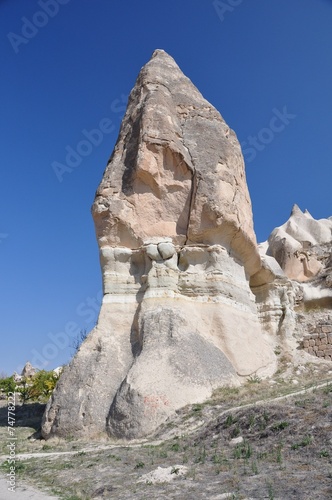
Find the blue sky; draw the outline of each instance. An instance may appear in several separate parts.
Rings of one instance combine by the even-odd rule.
[[[28,359],[40,368],[50,369],[70,360],[72,339],[82,329],[89,329],[96,323],[100,300],[101,280],[98,252],[90,209],[95,192],[115,143],[126,100],[142,65],[148,61],[154,49],[162,48],[173,56],[181,68],[236,132],[243,147],[248,182],[253,205],[255,229],[259,241],[265,240],[273,228],[285,222],[294,203],[309,210],[316,219],[331,216],[332,100],[332,0],[169,0],[165,2],[128,0],[124,2],[104,0],[0,0],[1,110],[0,119],[1,147],[0,222],[0,330],[1,334],[0,371],[9,374],[20,369]],[[71,167],[59,177],[54,170],[55,162]],[[91,144],[91,130],[103,130],[93,136],[95,144]]]

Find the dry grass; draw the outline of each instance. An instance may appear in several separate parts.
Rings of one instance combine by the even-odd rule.
[[[26,439],[39,427],[42,408],[36,408],[25,419],[23,409],[17,425],[18,451],[49,452],[70,450],[75,454],[34,458],[19,462],[18,473],[20,478],[31,481],[58,494],[61,498],[69,500],[86,499],[139,499],[143,500],[182,499],[217,499],[227,492],[232,499],[309,500],[332,499],[332,383],[323,388],[311,390],[271,403],[270,398],[287,394],[318,383],[328,376],[327,369],[315,373],[316,367],[308,367],[296,376],[299,383],[295,387],[292,376],[287,380],[278,377],[273,385],[268,381],[252,380],[239,389],[225,388],[216,392],[208,403],[188,407],[180,412],[154,436],[162,441],[158,444],[152,440],[147,443],[133,446],[121,446],[105,442],[85,443],[81,441],[47,441]],[[182,463],[188,467],[188,475],[184,478],[176,477],[172,483],[151,485],[137,482],[142,475],[159,467],[167,467]],[[0,414],[0,438],[5,437],[4,410]],[[231,440],[242,436],[243,441],[235,445]],[[266,401],[260,405],[251,404],[258,400]],[[97,449],[101,445],[107,444],[108,449]],[[88,444],[90,451],[84,451]]]

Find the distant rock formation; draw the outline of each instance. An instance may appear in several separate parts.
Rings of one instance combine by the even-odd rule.
[[[21,373],[21,376],[27,378],[29,378],[33,376],[37,373],[37,369],[33,367],[29,361],[25,364],[25,365]]]
[[[37,369],[33,367],[29,361],[27,361],[23,368],[21,372],[21,374],[19,374],[15,371],[13,374],[14,381],[18,383],[21,383],[23,379],[28,379],[32,377],[37,373]]]
[[[315,220],[308,211],[302,212],[298,206],[294,205],[290,217],[286,223],[273,230],[267,241],[258,247],[261,254],[262,266],[259,272],[252,276],[250,282],[252,290],[255,294],[261,321],[263,326],[288,353],[294,359],[301,353],[301,349],[312,355],[328,361],[332,360],[332,218]]]
[[[332,237],[332,220],[328,219],[323,219],[318,221],[313,218],[308,211],[302,212],[298,206],[294,205],[291,215],[287,222],[273,231],[268,240],[266,254],[274,257],[282,268],[288,278],[303,282],[316,276],[322,270],[323,266],[322,261],[327,248],[330,248]]]
[[[243,158],[238,140],[216,109],[207,102],[170,56],[158,49],[141,71],[131,93],[116,145],[96,194],[92,210],[99,247],[104,290],[104,296],[97,326],[89,335],[70,364],[64,371],[44,414],[42,433],[44,437],[97,435],[106,432],[111,436],[131,439],[149,434],[177,409],[185,405],[202,401],[218,386],[236,384],[254,374],[262,376],[272,374],[276,367],[271,338],[261,330],[254,297],[249,286],[249,278],[258,272],[261,265],[253,227],[251,203],[245,178]]]

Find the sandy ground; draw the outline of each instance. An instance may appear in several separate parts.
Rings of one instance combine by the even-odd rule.
[[[18,480],[16,484],[15,492],[8,491],[8,484],[5,475],[1,474],[0,477],[0,500],[58,500],[59,497],[50,496],[31,487],[25,486]]]

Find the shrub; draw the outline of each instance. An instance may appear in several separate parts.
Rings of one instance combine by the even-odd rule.
[[[12,375],[11,377],[1,378],[0,381],[0,392],[7,394],[10,392],[14,392],[15,390],[16,384]]]
[[[289,424],[287,421],[282,421],[277,423],[276,423],[272,426],[271,430],[276,432],[279,431],[283,430],[290,425]]]
[[[260,377],[255,374],[256,375],[252,375],[247,378],[247,382],[250,384],[262,383],[262,379]]]
[[[37,398],[42,397],[49,398],[53,391],[55,387],[58,380],[58,376],[52,371],[41,370],[35,374],[32,380],[32,390],[33,398]]]
[[[136,469],[143,468],[145,467],[145,463],[141,461],[140,461],[136,463],[135,468]]]
[[[31,377],[29,378],[23,378],[21,385],[17,388],[17,392],[20,393],[23,404],[24,403],[30,400],[33,401],[44,401],[48,399],[52,393],[55,387],[58,380],[58,376],[53,371],[49,371],[41,370]]]
[[[295,450],[296,450],[301,447],[305,447],[311,444],[312,442],[312,436],[308,435],[309,436],[306,436],[299,442],[292,445],[292,449]]]

